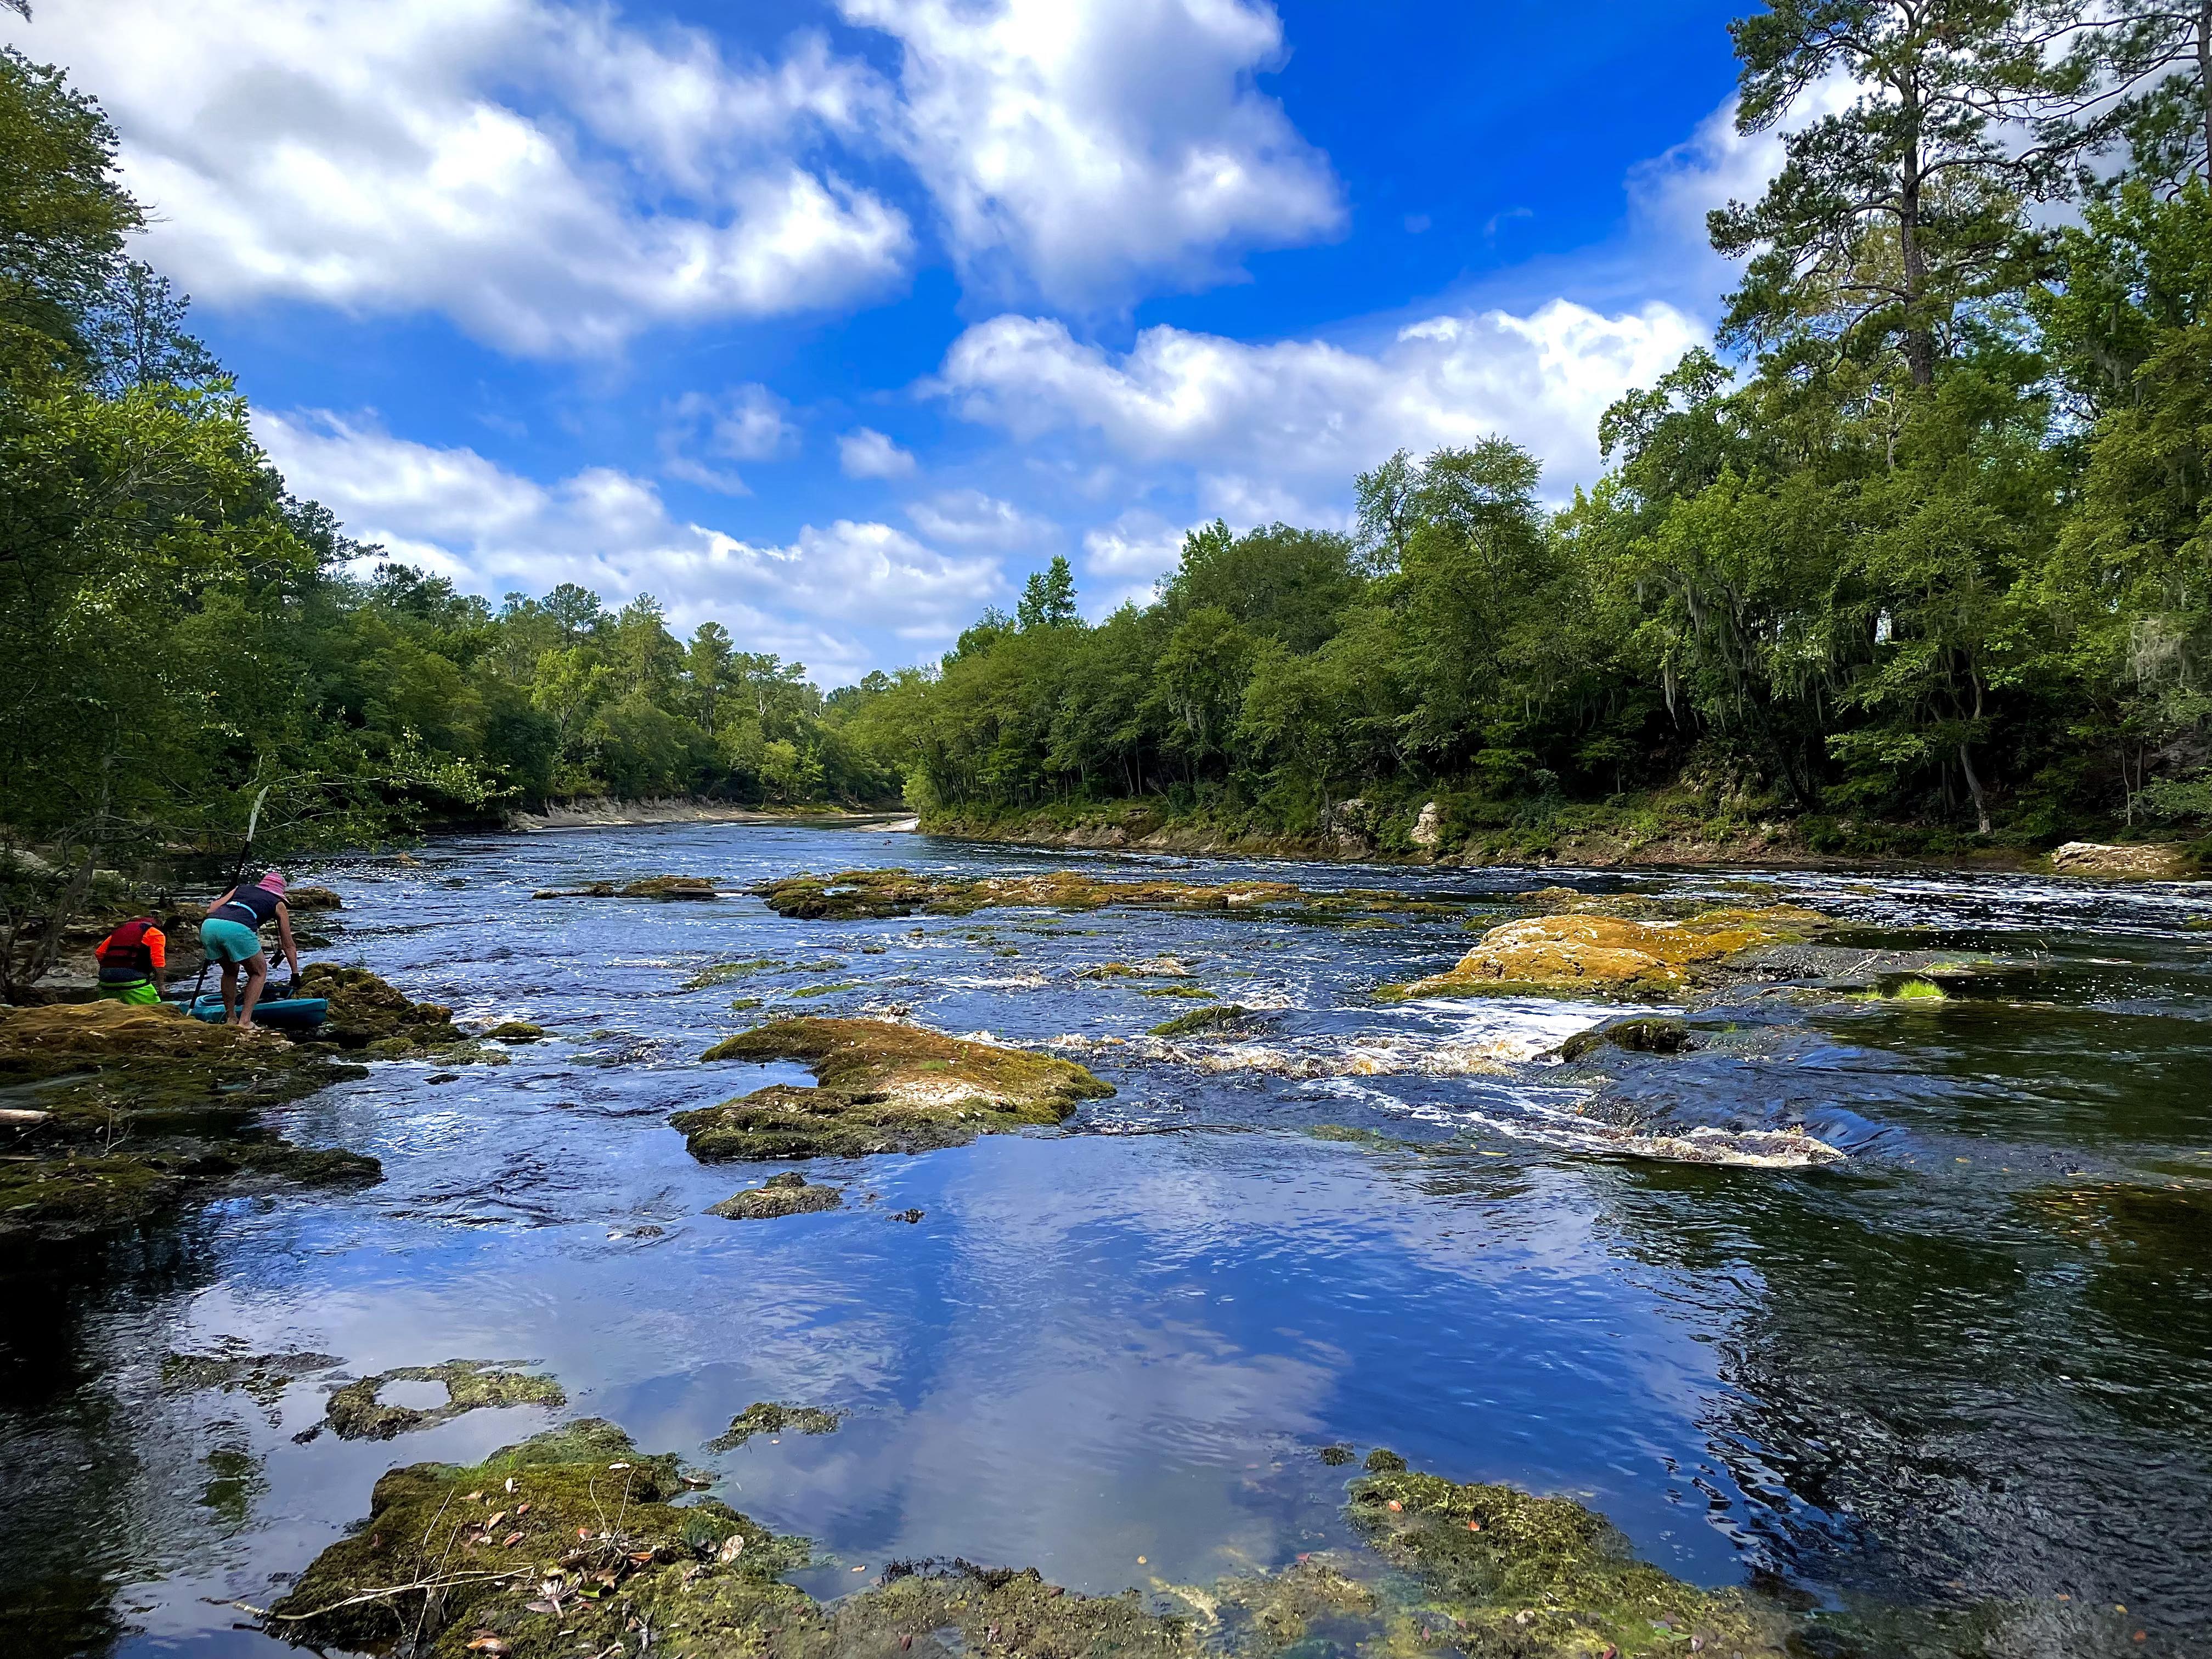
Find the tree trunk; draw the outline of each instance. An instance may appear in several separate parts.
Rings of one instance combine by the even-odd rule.
[[[2208,184],[2212,184],[2212,0],[2201,0],[2197,45],[2206,149],[2204,172]]]
[[[1905,301],[1905,337],[1908,370],[1913,384],[1923,388],[1932,384],[1935,358],[1934,338],[1924,309],[1927,275],[1925,253],[1920,237],[1922,195],[1924,179],[1917,128],[1919,104],[1917,88],[1904,90],[1906,110],[1916,133],[1908,144],[1899,182],[1899,245]]]
[[[1958,750],[1962,772],[1975,806],[1979,834],[1988,836],[1993,833],[1993,826],[1983,787],[1972,765],[1967,744],[1961,742]]]

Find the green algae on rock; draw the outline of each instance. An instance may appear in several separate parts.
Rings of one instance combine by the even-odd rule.
[[[787,1431],[811,1436],[827,1435],[839,1429],[847,1413],[817,1407],[788,1406],[773,1402],[756,1401],[733,1418],[727,1431],[708,1443],[710,1449],[719,1452],[738,1449],[757,1434],[779,1434]]]
[[[1467,1655],[1598,1655],[1610,1650],[1626,1656],[1698,1650],[1748,1656],[1781,1655],[1790,1631],[1783,1616],[1737,1591],[1705,1591],[1634,1559],[1623,1538],[1601,1516],[1565,1498],[1538,1498],[1504,1486],[1465,1485],[1401,1468],[1370,1474],[1353,1483],[1350,1514],[1371,1547],[1394,1565],[1417,1575],[1455,1622],[1449,1643]]]
[[[1113,1089],[1073,1062],[945,1035],[909,1024],[872,1019],[794,1018],[777,1021],[718,1043],[702,1056],[706,1060],[799,1061],[814,1073],[815,1088],[775,1085],[721,1105],[675,1115],[670,1121],[684,1135],[692,1155],[703,1160],[786,1158],[917,1151],[965,1144],[980,1134],[1057,1124],[1072,1114],[1079,1100],[1111,1096]]]
[[[1203,1034],[1236,1026],[1251,1017],[1252,1010],[1234,1003],[1194,1010],[1150,1029],[1148,1035],[1156,1037],[1175,1037]]]
[[[707,1213],[726,1218],[753,1220],[781,1218],[793,1215],[835,1210],[842,1206],[843,1189],[824,1185],[810,1185],[802,1174],[793,1171],[772,1177],[760,1188],[746,1189],[710,1207]]]
[[[341,1439],[391,1439],[402,1433],[433,1426],[477,1409],[526,1405],[556,1408],[567,1403],[564,1391],[554,1379],[510,1369],[518,1363],[453,1359],[440,1364],[398,1368],[349,1383],[331,1395],[325,1409],[325,1420]],[[436,1382],[445,1386],[448,1398],[441,1407],[417,1407],[386,1403],[379,1396],[388,1385],[398,1382]]]
[[[258,1122],[258,1109],[301,1097],[360,1071],[280,1037],[191,1019],[175,1009],[98,1002],[0,1011],[0,1082],[27,1088],[39,1105],[8,1129],[9,1158],[0,1165],[0,1235],[60,1239],[125,1226],[169,1207],[255,1181],[343,1186],[371,1185],[382,1176],[376,1160],[348,1152],[295,1147]]]
[[[787,964],[780,959],[764,957],[713,963],[686,979],[679,988],[689,991],[712,988],[759,972],[784,969]]]
[[[337,1356],[316,1352],[254,1353],[246,1351],[244,1344],[233,1341],[207,1353],[171,1353],[164,1357],[161,1369],[161,1385],[176,1392],[241,1392],[264,1407],[274,1404],[289,1387],[303,1376],[333,1370],[343,1362]]]
[[[635,1651],[783,1659],[920,1654],[922,1659],[1109,1659],[1115,1656],[1273,1659],[1316,1642],[1387,1654],[1457,1653],[1471,1659],[1632,1659],[1698,1650],[1765,1659],[1780,1654],[1787,1622],[1739,1592],[1701,1590],[1634,1559],[1603,1518],[1572,1502],[1395,1470],[1354,1481],[1348,1513],[1371,1551],[1313,1552],[1292,1565],[1199,1587],[1155,1583],[1155,1595],[1184,1613],[1148,1609],[1135,1589],[1113,1597],[1066,1594],[1032,1570],[984,1569],[963,1561],[891,1564],[877,1584],[826,1606],[779,1578],[809,1561],[805,1540],[777,1536],[713,1498],[675,1504],[686,1482],[675,1458],[643,1456],[618,1429],[595,1420],[573,1424],[499,1452],[476,1467],[421,1464],[390,1471],[376,1483],[367,1522],[317,1558],[289,1593],[263,1615],[266,1628],[298,1644],[384,1650],[403,1643],[423,1659],[555,1659]],[[732,1423],[731,1445],[761,1432],[811,1431],[804,1411],[759,1401]]]

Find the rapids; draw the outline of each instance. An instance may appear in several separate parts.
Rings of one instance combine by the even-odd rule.
[[[1474,939],[1466,918],[1412,914],[1364,921],[1113,908],[850,921],[782,920],[753,897],[678,902],[532,894],[676,873],[741,887],[789,872],[902,864],[965,874],[1077,869],[1111,878],[1253,879],[1249,864],[1033,853],[838,828],[744,824],[440,840],[414,861],[360,858],[313,872],[346,897],[320,957],[365,966],[465,1022],[532,1021],[550,1034],[494,1068],[393,1062],[270,1115],[288,1139],[381,1158],[381,1186],[233,1200],[126,1239],[8,1261],[0,1315],[0,1626],[9,1654],[274,1655],[231,1601],[261,1605],[360,1516],[383,1469],[428,1458],[467,1463],[567,1416],[596,1415],[713,1474],[717,1495],[771,1529],[816,1540],[807,1589],[840,1594],[897,1559],[963,1555],[1097,1593],[1263,1569],[1345,1540],[1342,1479],[1319,1448],[1387,1446],[1433,1473],[1574,1496],[1609,1516],[1647,1559],[1701,1584],[1761,1584],[1851,1650],[2181,1653],[2212,1632],[2212,890],[2008,877],[1264,869],[1266,877],[1487,905],[1540,884],[1806,904],[1847,921],[1860,943],[2033,958],[2008,994],[1935,1000],[1778,994],[1759,986],[1687,1008],[1693,1052],[1556,1059],[1559,1043],[1620,1010],[1542,999],[1377,1002],[1375,989],[1447,969]],[[714,1042],[784,1013],[885,1015],[1076,1059],[1117,1089],[1063,1125],[915,1157],[815,1161],[806,1175],[847,1191],[840,1210],[735,1223],[706,1210],[791,1165],[698,1164],[666,1118],[805,1072],[698,1060]],[[483,1359],[557,1380],[566,1407],[492,1402],[384,1441],[317,1431],[341,1381]],[[709,1446],[755,1401],[842,1413],[836,1431]],[[1147,1036],[1176,1014],[1233,1002],[1251,1016],[1219,1035]],[[1168,958],[1188,975],[1084,973]],[[223,1355],[339,1363],[225,1369]]]

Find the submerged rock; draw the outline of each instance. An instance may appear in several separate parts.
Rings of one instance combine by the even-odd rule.
[[[1674,1054],[1693,1050],[1698,1044],[1686,1024],[1680,1019],[1650,1017],[1614,1021],[1572,1035],[1562,1043],[1558,1052],[1563,1061],[1577,1062],[1607,1046],[1632,1052],[1656,1054]]]
[[[325,1420],[340,1438],[386,1440],[408,1431],[434,1426],[476,1409],[525,1405],[557,1408],[566,1403],[565,1393],[554,1379],[505,1368],[501,1362],[454,1359],[440,1364],[394,1369],[347,1384],[331,1395],[325,1409]],[[432,1408],[386,1404],[380,1397],[383,1390],[395,1382],[436,1382],[447,1388],[447,1401]]]
[[[163,1387],[179,1392],[242,1392],[264,1407],[273,1405],[300,1376],[335,1369],[343,1363],[337,1356],[315,1352],[251,1354],[239,1343],[211,1353],[170,1353],[161,1361],[161,1376]]]
[[[1394,1565],[1419,1576],[1456,1624],[1449,1640],[1464,1653],[1595,1655],[1611,1648],[1624,1656],[1693,1651],[1750,1656],[1782,1654],[1790,1630],[1784,1616],[1739,1592],[1703,1590],[1634,1559],[1626,1541],[1602,1516],[1567,1498],[1538,1498],[1504,1486],[1462,1485],[1400,1467],[1354,1482],[1350,1515],[1372,1548]]]
[[[669,1121],[685,1135],[691,1154],[703,1160],[791,1158],[924,1150],[966,1143],[979,1134],[1061,1122],[1082,1099],[1110,1097],[1113,1089],[1073,1062],[944,1035],[914,1025],[870,1019],[798,1018],[778,1021],[717,1044],[702,1057],[708,1060],[799,1061],[814,1073],[817,1087],[775,1085],[720,1106],[677,1114]]]
[[[842,1206],[843,1189],[824,1185],[811,1185],[796,1171],[772,1177],[760,1188],[746,1189],[710,1207],[707,1213],[731,1219],[774,1219],[797,1214],[831,1211]]]
[[[1753,909],[1716,909],[1679,921],[1642,921],[1618,915],[1575,913],[1526,917],[1495,927],[1449,973],[1384,989],[1383,994],[1399,997],[1572,993],[1634,997],[1665,997],[1722,975],[1727,959],[1739,953],[1811,938],[1832,925],[1819,913],[1794,907],[1778,906]]]
[[[728,1430],[708,1443],[710,1450],[725,1451],[738,1449],[757,1434],[779,1434],[787,1431],[816,1437],[836,1431],[845,1419],[845,1413],[816,1407],[787,1406],[772,1402],[754,1402],[733,1418]]]
[[[376,1483],[367,1522],[322,1553],[264,1619],[264,1628],[298,1644],[459,1659],[556,1659],[640,1650],[681,1655],[823,1659],[839,1655],[1003,1659],[1198,1659],[1211,1654],[1267,1659],[1317,1644],[1339,1652],[1460,1654],[1474,1659],[1589,1659],[1702,1651],[1762,1659],[1781,1653],[1788,1621],[1741,1593],[1703,1591],[1634,1559],[1602,1517],[1570,1501],[1396,1471],[1355,1480],[1348,1513],[1370,1549],[1312,1553],[1292,1565],[1199,1587],[1154,1583],[1155,1608],[1139,1597],[1068,1595],[1036,1572],[933,1561],[892,1563],[874,1585],[826,1606],[780,1578],[809,1562],[805,1540],[777,1536],[714,1498],[675,1505],[687,1482],[674,1457],[645,1457],[611,1425],[586,1420],[507,1449],[474,1467],[420,1464],[388,1472]],[[732,1424],[732,1433],[797,1425],[775,1406],[756,1405]]]

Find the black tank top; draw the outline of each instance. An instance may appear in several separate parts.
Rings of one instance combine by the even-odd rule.
[[[256,885],[240,887],[221,908],[222,919],[239,921],[257,930],[274,915],[282,897],[264,888]]]

